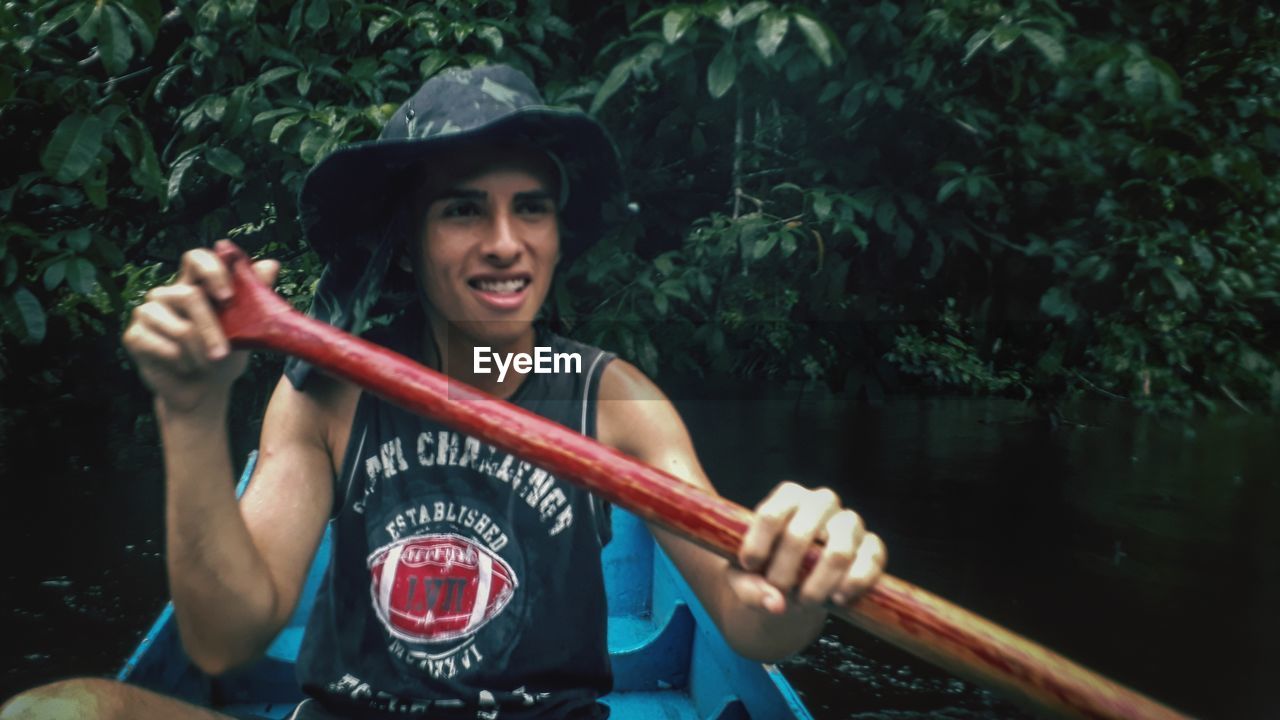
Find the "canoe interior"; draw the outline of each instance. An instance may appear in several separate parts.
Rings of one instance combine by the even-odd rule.
[[[616,689],[602,700],[611,707],[612,717],[621,719],[716,720],[811,718],[802,701],[776,667],[747,661],[734,654],[664,553],[654,543],[644,524],[628,512],[612,509],[613,538],[603,555],[609,609],[609,644]],[[302,697],[294,676],[294,665],[308,615],[328,559],[330,537],[327,529],[294,614],[258,664],[214,679],[202,673],[184,656],[174,623],[172,606],[167,604],[116,678],[199,704],[239,712],[255,712],[266,718],[283,718]],[[244,492],[256,458],[251,455],[237,492]]]

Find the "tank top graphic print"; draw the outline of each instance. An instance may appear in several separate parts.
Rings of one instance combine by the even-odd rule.
[[[366,394],[358,402],[342,473],[336,486],[330,564],[320,587],[299,657],[298,672],[304,691],[332,710],[367,717],[495,718],[598,718],[608,711],[594,700],[612,688],[606,637],[606,608],[600,554],[609,532],[608,508],[599,498],[509,453]],[[577,353],[583,359],[580,372],[529,375],[509,401],[584,434],[595,436],[595,396],[601,374],[613,355],[548,333],[539,333],[537,343],[559,353]]]

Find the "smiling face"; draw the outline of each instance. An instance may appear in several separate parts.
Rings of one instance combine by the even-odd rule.
[[[533,343],[532,323],[548,293],[559,254],[559,225],[557,211],[558,175],[554,163],[543,153],[532,149],[491,146],[461,150],[432,164],[439,171],[429,171],[421,198],[423,211],[415,271],[426,300],[428,317],[437,333],[447,327],[452,338],[460,336],[474,344],[500,348]]]

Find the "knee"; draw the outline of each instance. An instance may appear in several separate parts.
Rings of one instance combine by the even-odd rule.
[[[0,707],[0,720],[107,720],[118,717],[117,708],[118,682],[94,678],[79,678],[55,682],[23,692],[11,698]]]

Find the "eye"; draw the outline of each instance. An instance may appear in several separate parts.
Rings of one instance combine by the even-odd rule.
[[[522,215],[545,215],[553,212],[553,207],[550,199],[540,198],[522,198],[515,201],[515,212]]]
[[[447,203],[442,209],[440,213],[441,217],[448,218],[460,218],[475,217],[481,215],[481,207],[476,201],[470,200],[454,200]]]

